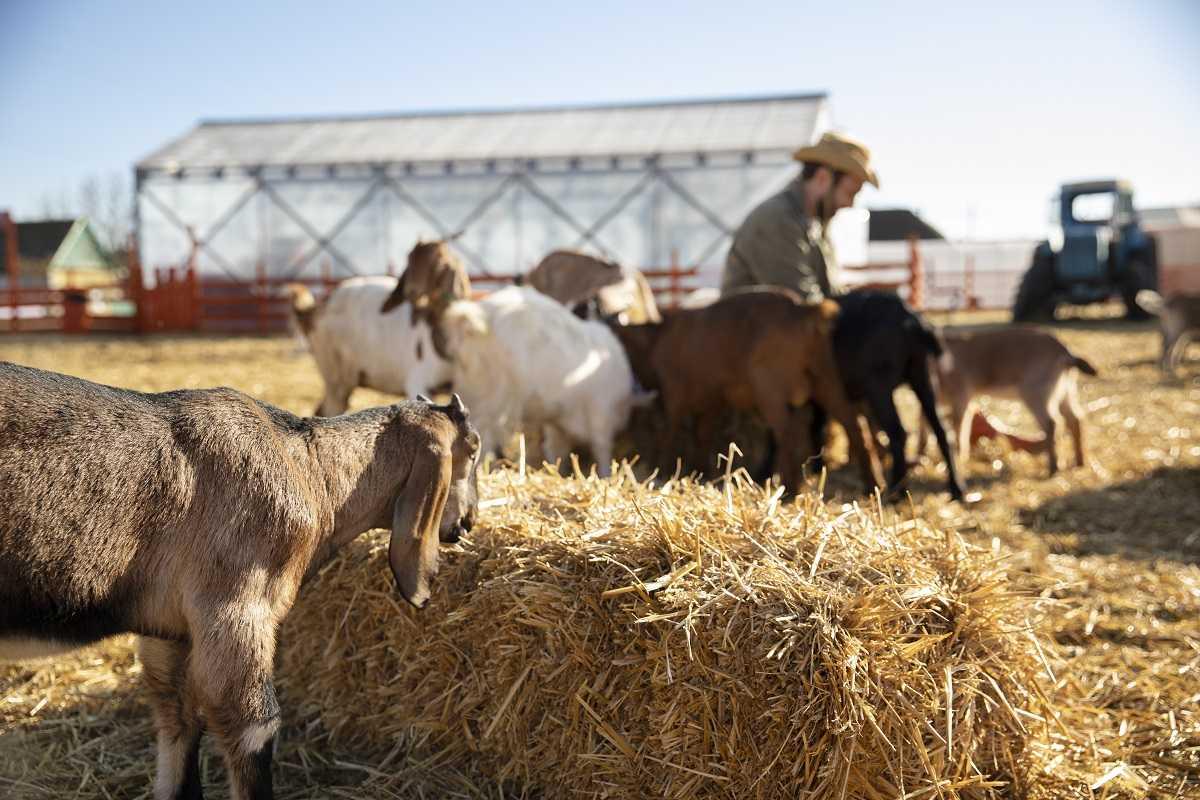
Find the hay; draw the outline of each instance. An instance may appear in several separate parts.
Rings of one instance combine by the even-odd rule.
[[[282,685],[318,709],[333,742],[364,753],[386,753],[400,745],[421,758],[451,764],[473,763],[500,781],[555,797],[984,797],[1024,789],[1029,761],[1023,754],[1028,738],[1047,729],[1045,701],[1037,694],[1035,676],[1046,668],[1028,632],[1032,599],[1013,591],[995,554],[923,524],[852,507],[840,512],[807,496],[797,505],[779,506],[778,496],[735,480],[726,491],[684,480],[656,490],[637,484],[629,472],[611,482],[531,472],[524,480],[508,471],[487,476],[483,492],[493,502],[468,544],[446,558],[431,607],[419,613],[401,607],[386,566],[386,538],[370,536],[322,574],[296,607],[287,626]]]
[[[971,489],[983,492],[984,502],[965,508],[946,502],[936,457],[913,472],[913,507],[924,531],[939,529],[1007,559],[1008,587],[1044,601],[1035,631],[1055,678],[1041,670],[1031,675],[1053,706],[1052,725],[1030,728],[1023,753],[1029,798],[1200,798],[1200,422],[1200,363],[1188,363],[1176,379],[1162,379],[1154,365],[1159,341],[1153,326],[1097,320],[1057,325],[1056,333],[1100,368],[1102,376],[1081,381],[1093,467],[1046,479],[1044,461],[988,441],[966,470]],[[14,799],[57,797],[150,797],[154,739],[127,640],[117,640],[76,655],[34,665],[0,665],[0,796]],[[487,725],[499,718],[483,752],[443,744],[449,733],[436,727],[400,732],[386,751],[371,742],[393,734],[363,734],[351,719],[333,737],[320,714],[334,711],[308,692],[302,661],[291,652],[316,653],[314,677],[332,674],[321,660],[351,601],[347,596],[327,599],[326,627],[292,616],[284,643],[283,738],[275,764],[279,798],[499,798],[521,796],[520,779],[514,774],[503,790],[494,778],[505,759],[496,742],[507,743],[512,708],[524,714],[528,675],[502,715],[482,715]],[[297,354],[291,340],[212,337],[119,338],[0,336],[0,358],[145,390],[228,384],[303,414],[320,398],[320,382],[307,354]],[[344,624],[355,627],[353,652],[365,663],[377,657],[366,651],[406,631],[408,613],[362,620],[358,598]],[[365,696],[380,697],[373,721],[415,708],[378,685],[354,681],[356,661],[344,664],[347,701],[360,710]],[[363,539],[338,569],[362,568],[364,591],[392,592],[385,567],[364,565],[371,543]],[[1024,410],[1012,402],[985,402],[990,414],[1023,431],[1036,431]],[[205,745],[206,796],[224,797],[220,759]],[[858,483],[850,472],[828,484],[845,487],[840,500],[854,499]],[[390,399],[362,389],[352,399],[354,409]],[[504,654],[472,654],[473,663],[498,670]],[[524,669],[523,665],[491,700],[494,713]],[[453,705],[460,691],[484,696],[469,680],[440,699]],[[632,598],[618,595],[600,606],[619,614]],[[901,411],[910,422],[915,408],[901,393]],[[348,632],[341,631],[334,644],[346,652]],[[805,759],[798,746],[779,761]],[[958,314],[951,322],[975,322],[982,316]],[[317,601],[307,589],[302,600],[310,610]],[[679,771],[651,760],[649,769]],[[823,515],[827,520],[841,513],[836,504]],[[660,604],[670,588],[650,594]],[[610,711],[587,697],[598,714]],[[678,624],[668,619],[640,627]],[[462,605],[465,591],[448,602]]]

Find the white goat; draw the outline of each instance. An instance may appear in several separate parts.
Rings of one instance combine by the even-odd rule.
[[[224,752],[234,800],[271,798],[271,751],[281,716],[271,680],[277,632],[303,581],[341,546],[370,528],[392,527],[389,561],[401,594],[416,608],[426,604],[438,565],[438,541],[452,542],[472,526],[476,511],[475,477],[480,443],[457,396],[449,406],[408,402],[329,419],[303,419],[227,388],[145,394],[0,362],[0,659],[49,655],[125,632],[141,635],[141,658],[159,733],[155,798],[201,797],[198,752],[203,727],[214,733]]]
[[[428,323],[414,320],[411,303],[403,302],[387,313],[381,313],[381,307],[397,287],[397,280],[389,277],[359,277],[342,281],[322,303],[316,303],[308,289],[301,284],[290,284],[286,287],[291,297],[293,321],[306,342],[325,384],[325,394],[315,413],[321,416],[335,416],[345,412],[353,389],[360,386],[413,398],[449,381],[451,375],[450,364],[436,353]]]
[[[564,455],[565,443],[589,445],[601,476],[609,475],[614,435],[626,426],[632,408],[649,397],[637,393],[628,359],[618,340],[604,323],[580,320],[561,304],[534,289],[514,286],[497,291],[480,301],[460,301],[449,305],[440,323],[453,364],[453,383],[474,410],[485,452],[503,446],[521,426],[544,426],[543,455],[550,462]]]

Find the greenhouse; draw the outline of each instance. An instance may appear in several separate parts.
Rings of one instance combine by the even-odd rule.
[[[698,266],[703,274],[718,271],[732,231],[755,204],[784,185],[796,172],[789,153],[829,127],[828,97],[822,93],[766,97],[529,109],[393,114],[368,116],[205,121],[136,164],[138,249],[143,263],[151,267],[178,265],[194,257],[198,272],[248,280],[266,275],[273,279],[376,274],[400,269],[415,241],[458,235],[454,244],[476,276],[503,276],[527,270],[552,248],[577,248],[641,267]]]

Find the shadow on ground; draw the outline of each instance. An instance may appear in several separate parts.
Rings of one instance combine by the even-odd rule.
[[[1200,564],[1200,467],[1162,467],[1140,478],[1099,488],[1081,490],[1048,500],[1035,508],[1021,511],[1020,520],[1029,529],[1048,534],[1062,534],[1056,549],[1078,555],[1109,554],[1149,560],[1168,559]]]

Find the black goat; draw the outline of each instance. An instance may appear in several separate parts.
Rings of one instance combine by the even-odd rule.
[[[929,356],[941,356],[942,346],[936,332],[895,294],[882,291],[862,289],[834,298],[841,310],[835,322],[833,338],[835,358],[850,402],[865,406],[872,422],[887,433],[892,460],[889,490],[895,492],[901,489],[908,470],[905,447],[906,433],[895,407],[893,393],[899,385],[908,384],[918,398],[923,413],[933,431],[947,467],[949,493],[954,500],[963,500],[964,492],[945,430],[937,414],[935,395],[929,371]],[[813,441],[818,453],[825,440],[826,412],[818,407],[813,413]]]

